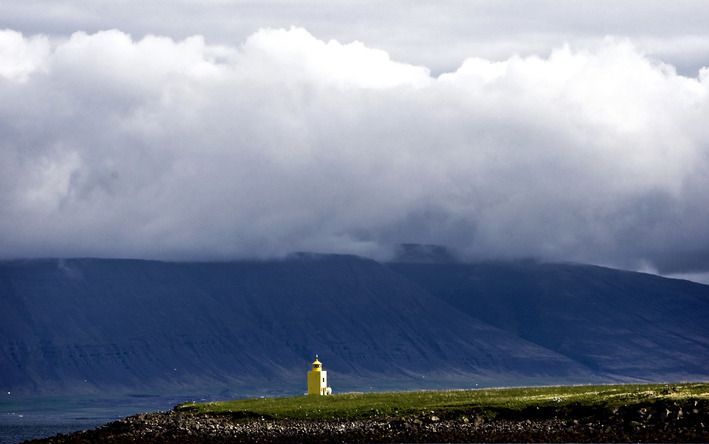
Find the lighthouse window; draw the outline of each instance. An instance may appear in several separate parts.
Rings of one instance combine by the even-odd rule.
[[[325,382],[325,378],[323,378],[323,382]]]

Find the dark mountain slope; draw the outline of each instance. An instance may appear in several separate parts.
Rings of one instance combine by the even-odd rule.
[[[709,286],[651,275],[578,264],[544,264],[529,262],[512,263],[448,264],[424,264],[406,263],[390,264],[392,269],[423,287],[431,293],[471,316],[576,360],[601,373],[656,380],[709,378]]]
[[[101,390],[123,391],[228,388],[239,390],[279,390],[293,393],[304,389],[304,374],[314,353],[318,352],[337,381],[352,388],[381,387],[378,381],[400,381],[400,386],[421,387],[422,376],[455,385],[591,380],[595,378],[582,364],[469,316],[423,290],[405,277],[374,261],[354,257],[304,255],[281,261],[214,263],[171,263],[148,261],[83,259],[0,262],[0,389],[15,392],[71,392]]]

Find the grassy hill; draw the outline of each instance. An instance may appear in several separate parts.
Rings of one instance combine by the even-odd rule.
[[[297,419],[330,420],[380,418],[423,414],[434,415],[443,420],[466,414],[482,414],[487,417],[518,412],[527,416],[538,409],[540,416],[550,410],[561,411],[565,409],[586,410],[612,410],[617,408],[663,401],[709,400],[709,383],[686,383],[681,384],[647,384],[539,387],[468,390],[337,394],[329,397],[306,396],[250,399],[203,403],[185,403],[176,407],[177,411],[213,414],[225,414],[240,418]]]

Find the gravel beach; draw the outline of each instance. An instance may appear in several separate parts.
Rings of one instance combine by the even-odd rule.
[[[531,409],[523,411],[500,411],[492,415],[475,412],[447,417],[438,416],[435,411],[416,415],[355,420],[277,420],[264,417],[248,418],[232,414],[208,414],[185,411],[170,411],[135,415],[107,424],[96,429],[27,442],[38,443],[92,443],[96,442],[129,443],[141,442],[162,443],[182,442],[187,443],[299,443],[408,442],[703,442],[709,441],[709,403],[705,399],[679,402],[665,401],[617,408],[611,411],[586,407],[557,409]]]

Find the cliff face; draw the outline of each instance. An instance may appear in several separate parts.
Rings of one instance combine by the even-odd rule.
[[[680,380],[707,377],[709,356],[709,286],[651,275],[578,264],[542,264],[519,262],[514,263],[458,264],[393,264],[393,269],[466,314],[588,366],[592,370],[603,374],[652,380]]]
[[[319,353],[330,373],[334,390],[380,388],[576,382],[639,378],[658,379],[709,377],[709,332],[703,320],[709,315],[709,286],[613,270],[571,265],[498,264],[476,265],[434,264],[383,264],[355,257],[303,255],[280,261],[211,263],[170,263],[150,261],[85,259],[0,262],[0,390],[24,393],[51,393],[90,391],[190,390],[203,388],[298,393],[304,390],[304,374],[314,353]]]

